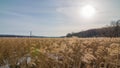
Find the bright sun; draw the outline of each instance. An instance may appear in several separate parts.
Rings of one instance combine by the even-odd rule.
[[[94,7],[90,5],[85,5],[87,6],[82,7],[81,14],[83,17],[88,18],[92,17],[95,13],[96,11]]]

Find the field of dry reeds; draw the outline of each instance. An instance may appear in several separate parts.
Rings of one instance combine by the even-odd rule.
[[[120,38],[0,38],[0,68],[104,68],[119,68],[120,66]]]

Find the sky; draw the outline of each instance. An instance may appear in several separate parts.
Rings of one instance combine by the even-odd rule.
[[[74,32],[78,32],[90,29],[96,28],[100,28],[110,24],[110,22],[116,20],[120,19],[120,0],[0,0],[0,34],[5,34],[24,35],[29,35],[30,31],[32,31],[32,35],[39,36],[64,36],[68,33]],[[86,5],[90,5],[94,7],[96,11],[96,13],[90,18],[85,18],[81,16],[81,8],[82,8]]]

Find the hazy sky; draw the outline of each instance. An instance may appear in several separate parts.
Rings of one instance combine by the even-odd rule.
[[[10,34],[25,35],[29,35],[29,31],[33,31],[33,35],[46,36],[62,36],[68,34],[66,33],[74,32],[78,32],[84,30],[86,30],[92,28],[97,28],[109,25],[110,22],[114,20],[118,20],[120,17],[120,0],[0,0],[0,34]],[[81,16],[80,11],[81,13],[81,8],[85,6],[86,5],[90,5],[94,7],[96,11],[95,15],[88,19]]]

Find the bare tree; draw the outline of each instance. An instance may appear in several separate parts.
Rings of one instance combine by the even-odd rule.
[[[112,32],[111,32],[113,37],[120,37],[120,20],[116,20],[118,21],[113,21],[111,24],[112,28],[113,26]]]

